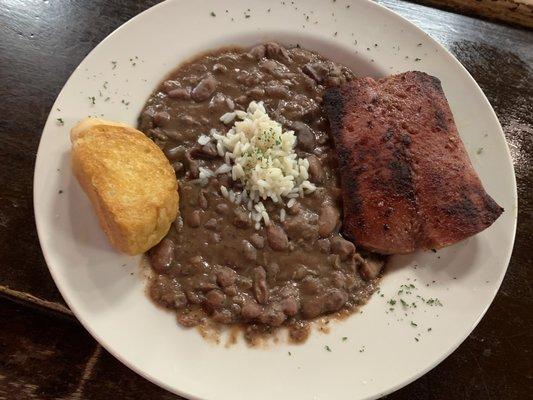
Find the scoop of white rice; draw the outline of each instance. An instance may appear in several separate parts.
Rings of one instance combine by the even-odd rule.
[[[228,124],[235,120],[233,125],[225,134],[213,133],[213,137],[217,142],[217,148],[220,155],[225,158],[227,165],[231,166],[232,179],[240,181],[246,192],[246,197],[252,200],[253,206],[268,198],[277,203],[284,204],[284,199],[297,197],[312,192],[316,189],[315,185],[308,181],[308,170],[309,164],[306,159],[298,158],[294,150],[296,137],[293,131],[283,131],[281,124],[271,119],[266,112],[262,102],[252,101],[249,105],[247,111],[237,111],[223,115],[220,119],[223,123]],[[262,209],[263,219],[267,225],[269,221],[268,214]]]

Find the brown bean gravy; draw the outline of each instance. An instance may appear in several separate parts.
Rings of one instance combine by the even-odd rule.
[[[375,256],[357,252],[353,244],[341,237],[342,206],[336,154],[329,136],[329,125],[321,102],[325,87],[341,84],[354,78],[351,71],[312,52],[296,47],[287,49],[275,43],[266,43],[249,49],[227,48],[199,56],[176,69],[150,97],[140,117],[139,128],[159,145],[175,168],[180,194],[180,214],[167,235],[148,255],[153,273],[149,285],[149,294],[156,303],[175,312],[180,325],[190,327],[210,323],[243,325],[248,333],[270,331],[276,327],[287,326],[293,340],[305,340],[307,322],[322,315],[349,311],[366,302],[373,291],[383,266],[383,260]],[[296,154],[309,161],[309,180],[317,186],[317,190],[296,199],[283,218],[280,214],[280,206],[268,200],[263,202],[270,217],[270,224],[256,228],[244,204],[237,204],[221,194],[221,185],[238,193],[242,188],[240,182],[232,180],[230,173],[199,179],[200,167],[215,171],[223,162],[214,143],[198,144],[199,137],[214,128],[224,133],[230,128],[219,121],[222,114],[236,110],[245,110],[252,100],[262,101],[270,117],[283,125],[283,130],[293,130],[297,137]]]

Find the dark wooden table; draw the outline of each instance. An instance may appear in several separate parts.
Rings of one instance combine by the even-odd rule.
[[[0,399],[173,399],[177,398],[136,375],[101,348],[81,326],[64,303],[49,274],[40,250],[34,223],[32,197],[32,183],[34,162],[42,127],[55,98],[70,74],[86,54],[107,35],[124,22],[157,2],[153,0],[125,1],[111,0],[0,0],[0,333]],[[533,251],[533,127],[533,32],[480,20],[397,0],[383,0],[378,2],[399,13],[423,29],[455,54],[484,90],[501,121],[514,159],[519,191],[519,221],[515,247],[507,275],[494,302],[480,324],[458,350],[428,374],[387,398],[394,399],[531,399],[533,384],[532,344],[533,340],[531,275]]]

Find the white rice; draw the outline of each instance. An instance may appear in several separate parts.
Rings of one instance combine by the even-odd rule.
[[[220,188],[221,192],[221,194],[224,196],[222,197],[228,198],[229,194],[227,189],[226,187],[222,185]]]
[[[217,147],[217,152],[220,157],[223,157],[224,155],[224,150],[222,144],[219,142],[217,142],[216,149]]]
[[[235,119],[236,115],[236,113],[234,112],[229,112],[224,114],[220,117],[220,121],[225,124],[229,124]]]
[[[296,201],[296,199],[294,198],[290,198],[286,205],[288,209],[289,208],[292,208]]]
[[[232,169],[233,168],[229,165],[227,164],[223,164],[215,170],[215,173],[216,175],[223,174],[230,172]]]
[[[266,211],[262,211],[261,214],[262,217],[264,221],[265,225],[267,225],[267,227],[270,223],[270,219],[268,213]]]
[[[197,141],[200,145],[204,145],[208,144],[211,140],[212,139],[208,136],[203,134],[201,135],[200,135]]]
[[[206,178],[197,178],[199,179],[194,179],[189,182],[194,185],[198,185],[202,187],[206,187],[209,182],[210,181]]]
[[[262,217],[262,215],[260,213],[256,212],[252,212],[252,220],[256,222],[260,221]]]
[[[235,105],[232,99],[230,98],[226,98],[226,103],[228,107],[232,110],[235,108]]]
[[[267,216],[262,218],[266,224],[271,220],[261,201],[268,199],[283,206],[283,198],[288,198],[287,208],[294,205],[294,198],[300,197],[315,190],[316,186],[308,180],[309,176],[308,170],[309,164],[307,159],[298,158],[294,150],[296,139],[293,131],[283,131],[282,125],[271,119],[266,112],[262,102],[251,101],[246,112],[239,110],[222,115],[220,119],[225,124],[234,123],[227,133],[210,132],[216,143],[217,151],[220,156],[224,157],[225,163],[214,172],[217,174],[231,172],[232,179],[239,182],[244,186],[243,199],[248,201],[248,209],[254,208],[256,212]],[[257,204],[261,204],[261,209],[257,209]]]
[[[236,112],[235,110],[236,117],[243,120],[246,119],[247,115],[247,112],[241,110],[237,110]],[[252,102],[249,104],[254,103],[256,102]],[[264,111],[264,108],[263,109]]]
[[[210,169],[202,167],[199,167],[199,179],[208,179],[213,176],[216,175]]]

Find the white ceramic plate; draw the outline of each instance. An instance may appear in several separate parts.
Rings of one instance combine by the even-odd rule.
[[[169,1],[147,10],[118,29],[93,50],[71,76],[58,97],[45,126],[37,157],[34,187],[35,216],[42,249],[52,275],[66,302],[89,332],[118,359],[143,376],[173,392],[193,399],[373,399],[402,387],[437,365],[467,337],[487,310],[505,274],[514,239],[517,201],[513,167],[502,131],[495,114],[480,89],[460,63],[430,37],[405,20],[370,1],[334,2],[324,0],[272,2],[241,0],[207,1]],[[261,349],[248,348],[242,341],[231,347],[206,343],[195,330],[185,330],[177,325],[173,315],[156,308],[144,295],[144,283],[138,272],[139,259],[116,254],[108,245],[88,201],[69,169],[69,129],[80,119],[90,114],[134,124],[146,99],[163,77],[181,62],[195,54],[224,45],[248,46],[269,39],[310,48],[353,69],[356,73],[378,76],[415,69],[440,77],[468,152],[487,190],[506,210],[493,226],[482,233],[445,250],[392,258],[390,271],[382,281],[381,294],[375,294],[361,313],[332,325],[330,334],[314,333],[305,344],[296,346],[282,341]],[[411,294],[398,294],[401,285],[416,285]],[[439,299],[443,306],[427,304],[418,297]],[[390,312],[391,298],[398,301]],[[411,306],[404,309],[400,297]]]

